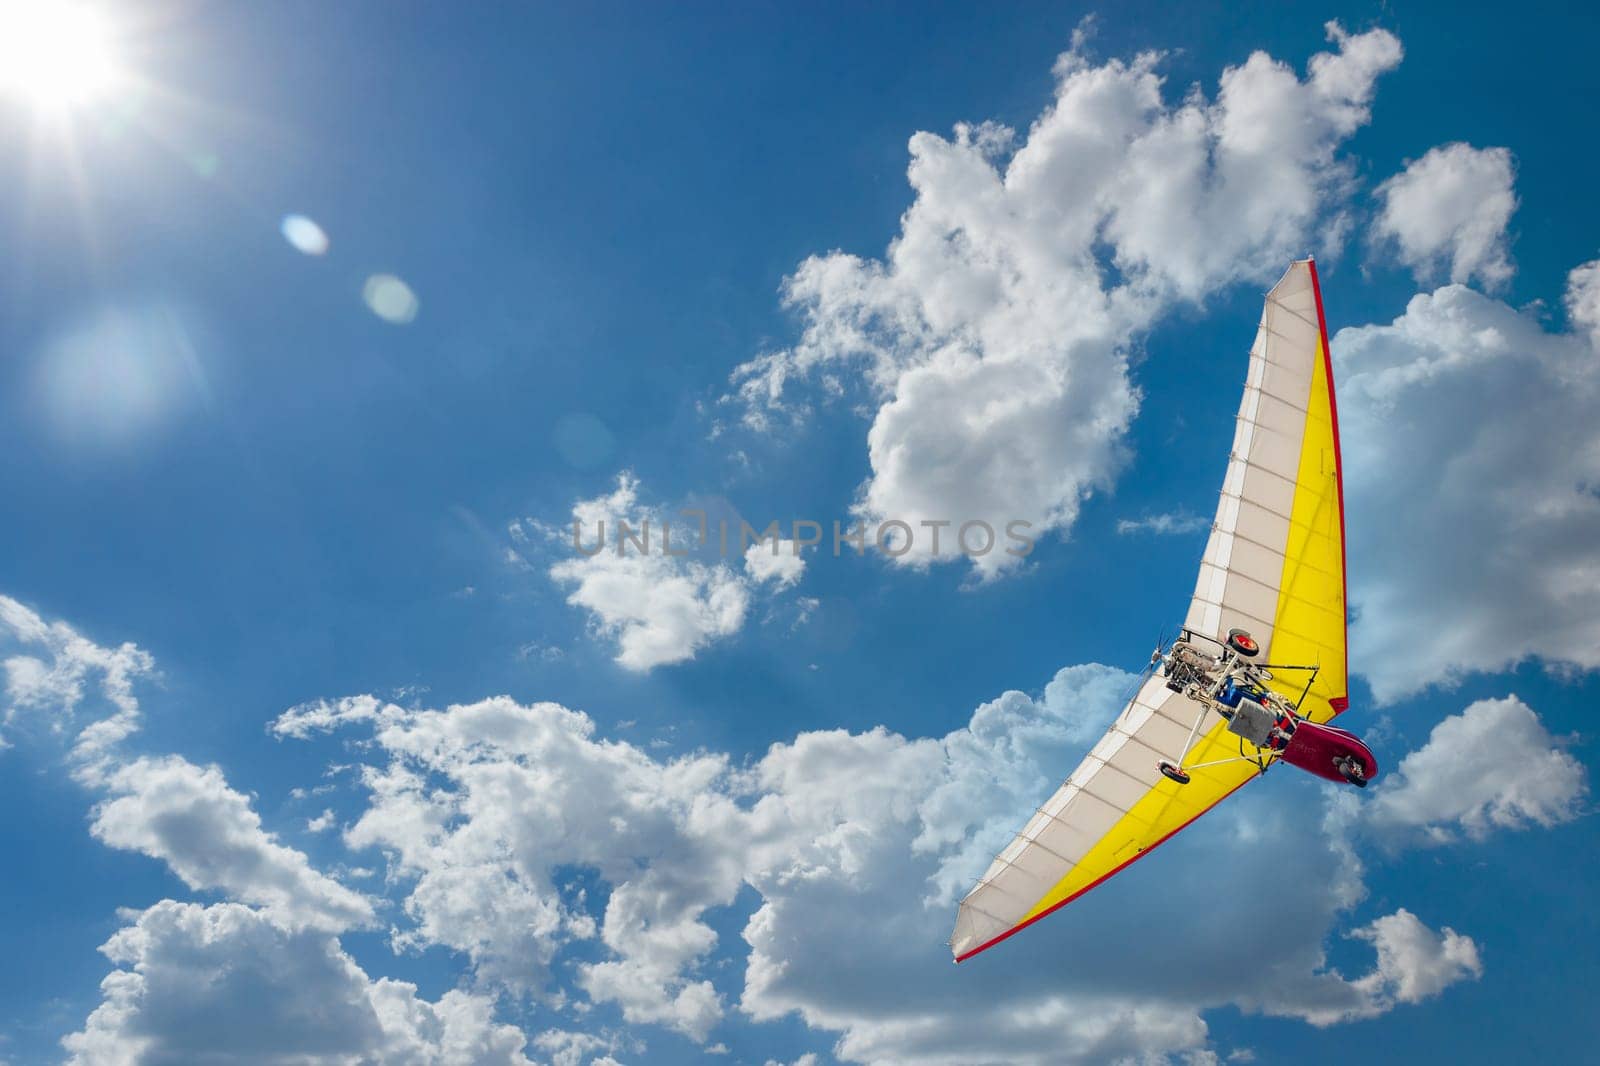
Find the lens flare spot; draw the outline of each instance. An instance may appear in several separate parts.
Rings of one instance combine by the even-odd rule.
[[[161,430],[184,414],[206,406],[209,391],[201,362],[193,319],[165,302],[105,308],[66,327],[41,349],[36,367],[37,407],[58,437],[75,444],[123,447]]]
[[[414,320],[419,310],[419,301],[412,289],[400,278],[390,274],[378,274],[368,278],[363,289],[363,299],[370,310],[381,319],[394,324],[407,324]]]
[[[280,227],[281,233],[291,246],[302,253],[311,256],[322,256],[328,251],[330,244],[329,239],[324,230],[313,220],[305,216],[297,214],[291,214],[284,217]]]

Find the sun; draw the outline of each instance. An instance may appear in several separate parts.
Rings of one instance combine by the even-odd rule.
[[[105,96],[118,80],[118,66],[110,28],[100,10],[73,0],[0,0],[0,95],[21,98],[39,110],[54,112],[72,111]]]

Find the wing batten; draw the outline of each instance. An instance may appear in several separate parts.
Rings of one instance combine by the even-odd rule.
[[[1227,468],[1185,625],[1191,631],[1220,641],[1234,625],[1250,630],[1270,662],[1319,665],[1302,710],[1321,721],[1344,710],[1346,673],[1343,486],[1331,368],[1319,285],[1313,262],[1296,262],[1268,295],[1251,352]],[[1087,892],[1162,844],[1259,773],[1252,763],[1205,764],[1232,753],[1234,739],[1217,713],[1166,689],[1163,676],[1148,677],[1095,747],[997,857],[961,906],[950,945],[958,963],[999,943]],[[1158,760],[1176,758],[1193,730],[1189,784],[1180,786],[1157,771]],[[1297,698],[1305,678],[1273,682],[1280,691]]]

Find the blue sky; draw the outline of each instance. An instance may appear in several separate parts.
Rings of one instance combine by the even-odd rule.
[[[227,1061],[693,1062],[900,1061],[1345,1061],[1353,1048],[1494,1062],[1529,1048],[1571,1057],[1596,1036],[1582,991],[1594,976],[1588,710],[1600,690],[1600,276],[1590,53],[1597,20],[1534,4],[1505,13],[1348,4],[1286,13],[1280,6],[572,8],[128,3],[102,9],[119,76],[63,113],[8,79],[0,109],[0,473],[5,715],[0,752],[0,1063],[198,1061],[185,1033]],[[1152,860],[973,965],[948,966],[949,881],[968,881],[1086,750],[1160,632],[1181,619],[1219,484],[1261,295],[1291,258],[1312,252],[1320,264],[1344,422],[1351,553],[1353,728],[1370,735],[1390,776],[1356,802],[1276,774]],[[1046,531],[1025,564],[809,556],[799,573],[765,576],[708,555],[611,569],[574,557],[560,532],[586,500],[642,516],[691,507],[757,522],[931,513],[1033,516]],[[417,302],[410,321],[385,321],[362,298],[373,276],[401,278]],[[996,367],[1062,387],[1018,412]],[[329,246],[306,255],[282,235],[286,215],[314,219]],[[208,1034],[175,1006],[208,986],[205,1017],[257,1019]],[[1257,136],[1297,149],[1280,168],[1241,148]],[[308,1014],[295,988],[356,1007]],[[80,733],[97,719],[127,726],[113,744]],[[1187,958],[1179,977],[1153,948],[1157,933]],[[1187,531],[1118,530],[1166,514]]]

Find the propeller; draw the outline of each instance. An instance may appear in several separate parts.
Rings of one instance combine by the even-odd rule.
[[[1164,624],[1158,633],[1158,640],[1150,658],[1150,666],[1153,667],[1160,663],[1164,656],[1167,644]]]

